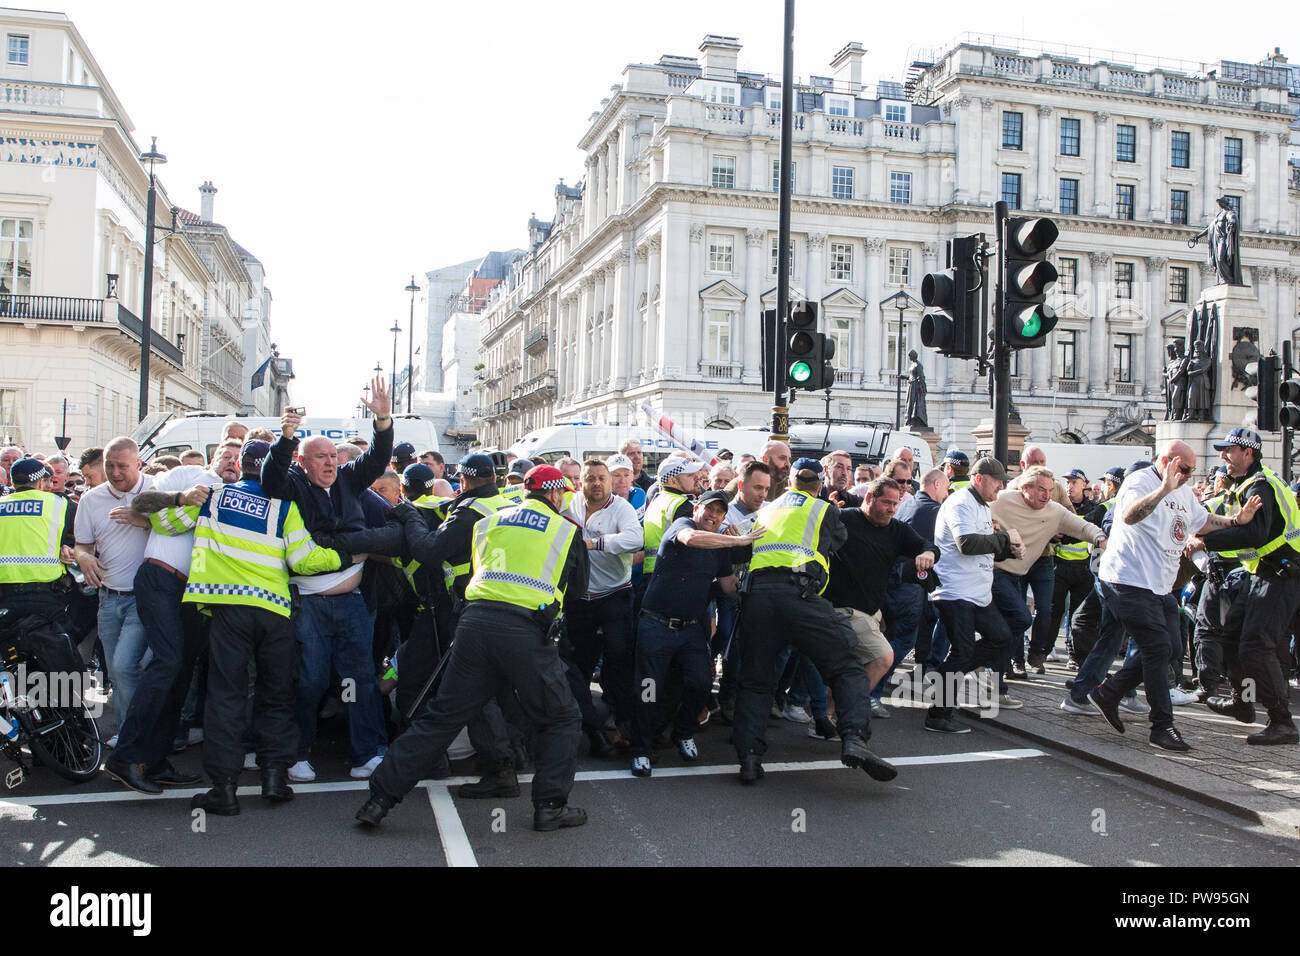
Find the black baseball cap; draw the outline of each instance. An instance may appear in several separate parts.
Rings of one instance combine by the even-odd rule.
[[[810,471],[818,475],[822,475],[823,469],[820,461],[813,458],[806,457],[798,459],[794,462],[791,468],[791,474],[796,474],[801,471]]]
[[[264,440],[252,439],[244,442],[241,448],[240,455],[241,465],[245,468],[260,468],[271,450],[271,445]]]
[[[401,442],[394,446],[392,457],[392,461],[411,459],[415,459],[416,455],[415,446],[409,442]]]
[[[994,457],[983,457],[976,462],[971,470],[972,477],[983,475],[993,477],[1005,483],[1010,479],[1001,462]]]
[[[33,457],[24,457],[14,462],[10,468],[10,476],[13,486],[32,484],[45,477],[51,476],[44,462]]]
[[[459,464],[459,473],[465,477],[474,478],[491,477],[495,475],[495,466],[490,456],[480,453],[476,453],[463,458]]]
[[[728,508],[730,503],[724,490],[711,490],[700,495],[696,502],[696,507],[706,506],[710,504],[721,504],[725,510]]]
[[[405,488],[418,493],[416,496],[421,496],[429,493],[436,478],[431,468],[427,465],[418,462],[407,467],[402,474],[402,483]]]
[[[1066,473],[1065,478],[1068,479],[1079,479],[1086,482],[1088,480],[1086,474],[1081,469],[1075,468]]]

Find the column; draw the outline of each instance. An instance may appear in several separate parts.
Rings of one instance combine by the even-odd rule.
[[[1092,271],[1094,295],[1094,307],[1089,329],[1088,341],[1083,344],[1089,357],[1089,393],[1096,396],[1104,396],[1109,343],[1107,339],[1106,322],[1109,304],[1110,270],[1112,258],[1111,253],[1093,252],[1088,256]]]
[[[1103,111],[1093,113],[1094,121],[1094,216],[1109,216],[1111,207],[1113,186],[1111,173],[1112,155],[1112,148],[1109,135],[1109,114]]]
[[[1271,204],[1264,187],[1266,183],[1274,181],[1274,177],[1284,177],[1284,172],[1276,167],[1274,160],[1275,153],[1269,148],[1274,134],[1260,131],[1254,133],[1255,145],[1255,165],[1256,171],[1254,195],[1247,211],[1251,213],[1255,231],[1266,232],[1273,227],[1275,221]],[[1280,217],[1289,206],[1282,206],[1277,211]]]
[[[805,287],[808,298],[812,301],[819,301],[823,293],[825,268],[824,263],[824,250],[827,237],[825,233],[809,233],[807,239],[808,254]]]
[[[1000,131],[998,118],[995,114],[996,100],[984,96],[980,99],[981,115],[981,133],[978,145],[980,157],[980,168],[985,171],[981,187],[980,202],[990,205],[1001,198],[1000,179],[995,163],[995,144],[1000,143]]]
[[[1290,328],[1281,324],[1269,305],[1277,300],[1277,269],[1269,266],[1260,266],[1252,270],[1252,281],[1257,286],[1256,292],[1260,305],[1264,307],[1265,314],[1262,323],[1258,345],[1261,354],[1266,355],[1270,348],[1277,349],[1280,355],[1280,328]]]
[[[569,297],[560,299],[555,334],[556,373],[557,389],[557,404],[563,404],[569,394],[570,386],[568,379],[569,371],[568,334],[571,303]]]
[[[1052,149],[1053,127],[1051,121],[1053,110],[1051,106],[1040,104],[1037,108],[1038,138],[1037,167],[1038,172],[1037,201],[1036,208],[1041,211],[1050,211],[1055,207],[1052,180],[1054,150]]]
[[[761,301],[767,230],[751,228],[746,231],[745,286],[746,297],[742,322],[741,340],[743,360],[742,381],[747,384],[760,384],[762,365],[761,338],[762,306]]]
[[[954,138],[956,154],[955,180],[953,190],[953,201],[957,203],[973,202],[980,196],[982,174],[977,157],[979,132],[977,118],[971,110],[972,98],[963,96],[955,100],[946,102],[940,107],[944,117],[949,118],[955,110],[956,134]]]
[[[591,329],[593,277],[589,274],[580,278],[580,290],[576,325],[577,339],[577,374],[575,384],[575,398],[580,399],[584,398],[589,394],[591,385],[590,366],[590,356],[592,348]]]
[[[1134,331],[1130,359],[1131,378],[1135,386],[1135,394],[1140,394],[1141,384],[1145,381],[1144,374],[1147,356],[1150,351],[1148,340],[1152,325],[1158,325],[1158,320],[1151,317],[1152,313],[1147,311],[1147,326]],[[1150,277],[1154,271],[1149,264],[1151,259],[1139,260],[1135,267],[1133,308],[1137,308],[1137,303],[1141,301],[1141,291],[1150,288]]]
[[[628,267],[630,256],[625,248],[619,248],[614,255],[611,281],[613,286],[611,325],[612,334],[610,345],[612,388],[617,393],[627,387],[632,367],[632,344],[635,339],[633,332],[635,306],[629,304],[629,284],[631,280]]]
[[[590,379],[593,385],[593,393],[599,394],[605,387],[605,369],[607,346],[605,335],[606,310],[608,301],[607,292],[606,265],[602,264],[593,271],[594,286],[593,291],[593,323]]]
[[[1203,184],[1198,218],[1192,224],[1208,223],[1213,218],[1217,193],[1216,185],[1218,177],[1218,153],[1215,138],[1220,131],[1218,126],[1208,125],[1203,128]]]
[[[1276,310],[1278,328],[1276,349],[1281,353],[1281,342],[1286,340],[1295,325],[1297,304],[1295,283],[1297,279],[1297,271],[1289,268],[1279,268],[1277,272],[1277,291]]]
[[[1147,257],[1145,261],[1146,269],[1146,307],[1148,322],[1145,338],[1146,342],[1145,359],[1141,366],[1135,365],[1135,371],[1140,368],[1142,387],[1140,394],[1158,397],[1163,374],[1164,360],[1164,346],[1161,322],[1165,299],[1164,294],[1168,259],[1164,257]]]
[[[1168,161],[1168,149],[1164,119],[1153,118],[1149,121],[1150,129],[1150,160],[1147,187],[1150,196],[1148,218],[1155,222],[1165,222],[1167,217],[1165,207],[1168,195],[1164,174]]]
[[[1290,226],[1290,208],[1289,189],[1290,169],[1287,159],[1289,147],[1289,132],[1276,133],[1276,149],[1274,153],[1278,167],[1278,172],[1274,181],[1277,191],[1275,201],[1262,197],[1261,202],[1276,202],[1277,217],[1275,225],[1276,230],[1280,232],[1288,231]],[[1288,316],[1293,316],[1294,299],[1287,310],[1281,314]],[[1265,192],[1261,187],[1260,196],[1265,197]]]
[[[886,151],[881,148],[872,148],[867,151],[869,160],[868,175],[868,191],[865,198],[877,202],[886,202],[889,198],[885,167],[885,159]],[[914,202],[918,198],[913,196]],[[919,181],[916,185],[919,189]]]
[[[584,217],[584,237],[590,235],[595,229],[598,223],[597,213],[598,203],[597,197],[599,190],[599,168],[597,158],[594,154],[588,156],[586,163],[587,173],[585,187],[583,193]]]
[[[864,383],[880,381],[881,350],[879,301],[882,297],[881,292],[883,281],[885,238],[877,236],[869,236],[865,238],[866,248],[866,286],[864,296],[867,302],[865,321],[858,337],[863,341],[862,364]]]
[[[662,295],[661,286],[662,279],[661,268],[661,240],[659,235],[652,235],[647,242],[647,318],[645,327],[644,364],[648,366],[649,377],[643,380],[662,378],[665,365],[664,358],[664,331],[660,316],[662,312],[658,299]]]
[[[642,381],[645,368],[645,355],[646,319],[649,313],[648,288],[648,247],[643,243],[635,249],[627,320],[629,348],[631,353],[628,386],[633,387]],[[640,307],[643,294],[647,299],[645,310]]]
[[[686,377],[693,381],[699,379],[699,358],[703,344],[703,317],[699,308],[699,290],[703,284],[703,244],[705,240],[705,226],[699,222],[695,222],[690,228],[690,254],[685,293],[685,310],[682,314],[686,321]]]
[[[608,143],[604,143],[596,155],[599,184],[596,194],[597,203],[597,215],[596,222],[597,226],[605,221],[608,215],[609,176],[608,151]]]
[[[610,214],[615,214],[620,210],[623,198],[622,194],[624,174],[622,157],[620,132],[616,128],[609,136],[607,151],[607,160],[609,172],[609,188],[608,207]]]

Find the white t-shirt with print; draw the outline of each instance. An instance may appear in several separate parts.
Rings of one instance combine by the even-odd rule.
[[[1164,480],[1153,466],[1143,469],[1126,478],[1116,498],[1112,531],[1100,561],[1099,573],[1101,581],[1144,588],[1159,596],[1170,593],[1177,575],[1182,552],[1191,537],[1201,532],[1209,518],[1209,513],[1196,498],[1190,485],[1186,483],[1160,500],[1152,514],[1136,524],[1125,524],[1122,516],[1132,504],[1159,488]]]

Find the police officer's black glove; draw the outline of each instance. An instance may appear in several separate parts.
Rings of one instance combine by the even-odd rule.
[[[419,510],[409,502],[404,501],[393,508],[388,514],[387,519],[393,521],[404,524],[409,521],[420,517]]]
[[[336,542],[335,536],[333,532],[323,531],[312,534],[312,539],[318,546],[329,549],[334,549]]]

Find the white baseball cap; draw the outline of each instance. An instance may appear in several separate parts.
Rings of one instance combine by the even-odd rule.
[[[612,472],[613,470],[625,469],[632,472],[633,466],[629,458],[622,454],[613,454],[607,458],[605,462],[607,469]]]

